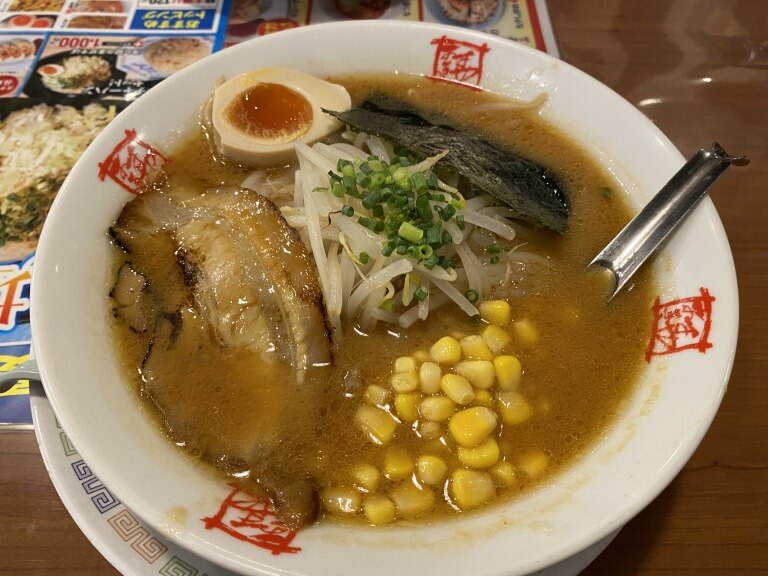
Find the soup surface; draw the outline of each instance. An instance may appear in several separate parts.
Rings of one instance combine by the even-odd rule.
[[[503,353],[518,357],[523,370],[517,390],[530,409],[514,426],[501,421],[493,434],[499,448],[499,461],[509,463],[507,476],[493,474],[498,503],[513,497],[552,476],[596,442],[638,380],[649,329],[652,280],[647,270],[637,274],[633,285],[607,306],[605,279],[585,272],[585,266],[628,220],[631,213],[609,174],[566,136],[540,119],[537,106],[524,107],[494,95],[420,78],[384,75],[337,77],[358,102],[375,93],[396,97],[430,113],[442,115],[554,171],[569,194],[570,212],[567,232],[563,236],[530,227],[521,228],[513,244],[522,245],[518,261],[513,250],[507,282],[495,287],[487,300],[505,300],[511,306],[512,324],[506,329],[511,339]],[[120,320],[114,322],[117,351],[142,401],[149,404],[166,434],[191,455],[211,463],[222,473],[256,490],[261,484],[271,496],[283,489],[300,491],[301,498],[312,499],[294,485],[298,478],[321,494],[322,514],[356,515],[338,509],[348,505],[357,510],[360,496],[393,494],[408,482],[420,486],[412,463],[403,474],[389,470],[404,453],[411,463],[423,456],[435,456],[447,464],[448,472],[432,486],[432,504],[410,515],[430,520],[454,515],[459,507],[443,488],[453,470],[463,468],[454,443],[442,424],[429,434],[420,433],[423,421],[402,422],[387,445],[374,444],[354,423],[370,384],[389,390],[396,357],[411,356],[421,364],[434,343],[445,336],[461,337],[480,333],[487,324],[449,305],[407,329],[381,323],[370,331],[360,329],[355,319],[345,322],[343,343],[333,345],[333,365],[310,369],[299,385],[286,363],[268,360],[251,350],[227,348],[200,321],[202,311],[187,302],[180,307],[183,322],[209,337],[180,339],[164,364],[147,373],[147,359],[152,348],[153,330],[137,333]],[[168,193],[191,197],[213,187],[240,185],[250,170],[213,157],[202,128],[170,154],[172,161],[146,194]],[[117,267],[128,261],[145,275],[153,289],[184,280],[183,266],[172,270],[151,251],[127,253],[115,249]],[[386,473],[365,490],[361,477],[372,468]],[[293,173],[295,166],[271,172],[267,177],[280,180]],[[487,404],[489,394],[482,393],[466,407]]]

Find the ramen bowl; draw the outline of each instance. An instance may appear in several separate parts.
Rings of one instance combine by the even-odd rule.
[[[293,533],[281,525],[265,504],[229,485],[195,463],[167,440],[132,394],[112,347],[108,295],[114,274],[107,229],[134,194],[143,174],[157,164],[196,122],[198,109],[217,79],[264,66],[290,66],[321,76],[377,71],[428,75],[527,100],[545,91],[549,97],[540,114],[569,135],[611,171],[634,208],[642,206],[684,162],[672,143],[644,116],[614,92],[573,67],[534,50],[473,31],[389,21],[329,24],[287,31],[250,41],[209,57],[172,76],[121,113],[83,155],[60,191],[43,231],[34,268],[32,322],[35,352],[47,395],[61,423],[84,460],[116,497],[158,532],[223,567],[247,574],[368,574],[417,573],[428,570],[445,575],[471,574],[478,576],[530,574],[568,558],[615,532],[653,499],[678,473],[705,434],[725,391],[736,344],[738,306],[734,267],[725,234],[711,202],[706,199],[654,262],[659,290],[644,372],[618,418],[595,445],[568,468],[517,500],[442,522],[376,528],[328,522]],[[679,317],[692,330],[679,330]]]

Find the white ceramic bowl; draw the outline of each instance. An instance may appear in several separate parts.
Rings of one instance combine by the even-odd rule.
[[[260,526],[238,527],[230,522],[247,514],[231,505],[218,520],[216,515],[231,489],[185,459],[151,424],[130,393],[114,360],[107,312],[110,252],[105,231],[131,196],[118,182],[128,183],[146,148],[134,145],[132,161],[120,144],[130,129],[144,142],[166,151],[193,120],[215,79],[266,65],[294,66],[318,75],[370,71],[411,73],[459,78],[497,93],[526,98],[545,90],[551,97],[541,114],[564,129],[610,168],[639,207],[681,166],[683,159],[666,137],[621,97],[585,74],[542,53],[480,33],[432,25],[374,21],[313,26],[256,39],[207,58],[178,73],[131,105],[100,135],[75,167],[55,201],[41,238],[34,275],[32,324],[45,390],[73,444],[114,494],[157,530],[212,561],[243,573],[377,576],[412,573],[495,575],[529,574],[574,554],[624,525],[670,482],[693,452],[713,418],[726,387],[736,343],[738,306],[734,267],[726,238],[712,203],[705,199],[656,264],[663,288],[660,304],[679,298],[699,297],[687,308],[685,301],[665,308],[674,322],[687,315],[695,328],[704,328],[707,306],[701,303],[702,288],[715,298],[707,321],[709,349],[688,348],[663,356],[653,356],[623,416],[592,451],[542,489],[510,504],[430,527],[363,528],[326,525],[303,530],[290,541],[291,551],[268,550],[270,517]],[[695,343],[690,335],[677,335],[677,346]],[[478,65],[482,53],[482,71],[475,75],[471,65]],[[222,527],[248,534],[236,538]],[[458,61],[471,63],[469,67],[454,67]]]

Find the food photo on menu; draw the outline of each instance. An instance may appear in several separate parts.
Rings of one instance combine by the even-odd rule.
[[[41,230],[51,205],[67,175],[89,145],[115,117],[133,101],[171,75],[223,47],[229,2],[202,2],[181,10],[172,5],[143,9],[138,2],[127,0],[11,0],[0,2],[0,283],[7,288],[12,314],[6,318],[0,313],[0,357],[7,368],[30,357],[29,286]],[[21,382],[8,392],[0,394],[0,424],[28,426],[32,420],[26,381]]]

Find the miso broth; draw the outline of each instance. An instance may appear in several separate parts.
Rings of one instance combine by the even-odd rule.
[[[570,205],[569,227],[564,236],[530,227],[515,240],[540,258],[518,264],[509,283],[495,288],[488,299],[506,299],[512,310],[511,341],[503,353],[517,356],[524,369],[518,390],[533,410],[528,420],[516,425],[501,424],[496,431],[502,460],[515,466],[515,480],[509,485],[497,482],[495,503],[505,502],[556,474],[591,447],[617,415],[621,402],[632,392],[642,370],[644,346],[649,336],[653,281],[647,269],[637,275],[632,286],[607,306],[604,279],[587,273],[584,267],[632,216],[614,180],[588,153],[539,117],[537,107],[524,108],[493,94],[415,77],[384,75],[358,75],[335,78],[359,101],[374,93],[394,96],[426,112],[450,118],[474,132],[479,132],[557,173],[568,193]],[[453,306],[446,306],[407,329],[381,324],[367,334],[347,321],[344,342],[333,346],[333,365],[310,370],[301,384],[296,385],[291,371],[281,362],[266,362],[257,354],[227,350],[212,334],[207,345],[179,351],[150,389],[141,374],[152,338],[152,330],[137,333],[118,320],[114,322],[116,350],[142,402],[148,405],[168,437],[194,457],[212,464],[218,472],[258,492],[265,476],[279,483],[304,476],[317,492],[337,488],[357,490],[349,468],[365,462],[381,470],[387,453],[395,446],[412,460],[432,454],[446,461],[449,473],[460,466],[454,445],[442,424],[442,440],[420,438],[417,424],[401,423],[388,446],[374,444],[353,424],[368,385],[375,384],[392,391],[389,383],[397,356],[423,356],[440,337],[478,334],[486,324]],[[203,192],[211,187],[239,185],[250,170],[215,159],[201,129],[171,152],[161,188]],[[443,483],[433,486],[434,506],[416,520],[435,521],[456,516],[456,506],[443,498]],[[115,250],[116,266],[128,261],[139,270],[162,267],[151,253],[128,254]],[[372,493],[387,495],[409,479],[393,481],[382,476]],[[525,461],[532,454],[543,454],[544,472],[529,475]],[[521,321],[534,327],[535,337],[513,327]],[[184,270],[166,270],[183,282]],[[195,316],[194,305],[185,302],[185,314]],[[293,166],[275,172],[276,177],[296,170]],[[269,444],[269,457],[254,447]],[[366,519],[359,513],[348,518]]]

